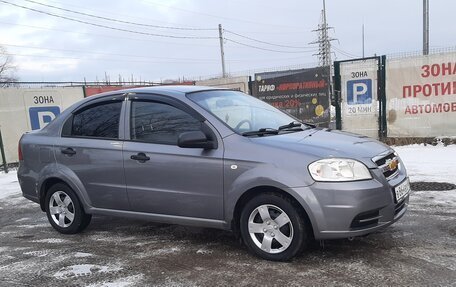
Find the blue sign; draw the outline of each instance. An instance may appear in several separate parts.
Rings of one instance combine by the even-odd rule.
[[[347,81],[347,101],[349,105],[368,104],[372,103],[372,79],[361,79],[359,80],[353,80]]]
[[[47,125],[50,122],[58,115],[60,114],[60,108],[57,106],[44,106],[39,107],[30,107],[29,109],[29,113],[31,125],[32,130],[35,130],[40,129]]]

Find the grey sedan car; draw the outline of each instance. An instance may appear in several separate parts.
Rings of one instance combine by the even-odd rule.
[[[231,230],[240,237],[251,252],[263,258],[271,260],[288,260],[304,249],[309,241],[360,236],[388,226],[403,216],[407,208],[410,188],[405,168],[399,157],[390,147],[367,137],[308,125],[285,113],[253,97],[237,91],[193,86],[165,86],[133,89],[107,93],[87,98],[71,106],[43,129],[24,134],[19,143],[20,166],[18,176],[24,197],[40,204],[42,210],[46,212],[50,223],[57,231],[68,234],[80,232],[87,226],[93,214],[125,216],[166,223],[190,225]]]

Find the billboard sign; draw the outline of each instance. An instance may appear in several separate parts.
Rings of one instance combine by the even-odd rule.
[[[377,79],[378,63],[378,58],[370,59],[349,61],[340,63],[341,91],[342,129],[344,130],[369,136],[374,138],[378,138],[378,132],[379,128],[378,121],[378,106],[377,89],[378,83]]]
[[[388,59],[386,67],[386,91],[388,112],[387,117],[388,137],[423,137],[456,136],[456,52],[451,53],[439,54],[398,59]]]
[[[329,67],[312,68],[299,70],[256,74],[252,92],[254,96],[272,105],[289,113],[303,121],[324,127],[328,127],[330,119],[329,74]]]

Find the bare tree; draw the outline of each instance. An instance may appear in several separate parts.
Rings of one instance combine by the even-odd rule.
[[[18,79],[18,78],[15,73],[17,68],[13,63],[13,59],[12,57],[3,46],[0,46],[0,87],[4,87],[13,86],[16,81],[17,83]]]

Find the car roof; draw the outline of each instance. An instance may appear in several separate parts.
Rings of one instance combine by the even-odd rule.
[[[121,93],[160,93],[177,95],[180,94],[184,95],[184,94],[202,91],[215,90],[228,90],[222,88],[205,86],[183,85],[164,85],[162,86],[156,86],[133,88],[129,88],[120,90],[112,91],[91,96],[88,98],[97,97],[101,97],[108,96]]]

